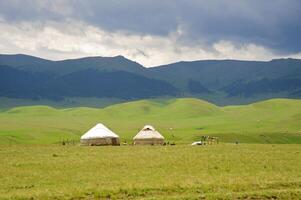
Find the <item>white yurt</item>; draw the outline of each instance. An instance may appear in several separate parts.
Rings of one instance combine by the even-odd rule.
[[[155,128],[149,125],[145,125],[142,130],[133,138],[135,146],[136,145],[162,145],[164,142],[164,138],[159,132],[154,129]]]
[[[113,132],[105,126],[103,124],[99,123],[92,128],[82,136],[81,137],[81,144],[84,145],[96,146],[99,145],[120,145],[119,136]]]

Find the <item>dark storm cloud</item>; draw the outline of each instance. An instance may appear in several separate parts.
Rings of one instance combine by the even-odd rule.
[[[201,41],[209,46],[218,41],[225,40],[240,44],[247,43],[253,43],[268,47],[279,53],[284,52],[293,53],[301,51],[301,42],[300,38],[301,32],[301,1],[297,0],[247,0],[243,1],[231,0],[154,0],[150,1],[136,0],[112,0],[108,1],[94,0],[68,0],[62,1],[56,0],[50,1],[34,0],[0,0],[0,12],[3,18],[9,22],[32,21],[37,21],[41,22],[50,20],[57,21],[74,20],[83,21],[94,26],[100,27],[109,31],[125,30],[133,33],[158,35],[165,36],[180,29],[184,33],[182,39],[188,43],[192,43],[196,40]]]

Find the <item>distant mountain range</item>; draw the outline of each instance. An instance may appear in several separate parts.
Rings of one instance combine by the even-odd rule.
[[[228,104],[237,102],[241,103],[274,97],[301,98],[301,60],[295,59],[279,59],[266,62],[258,61],[216,60],[210,60],[186,62],[179,62],[167,65],[150,68],[146,68],[141,65],[122,56],[110,57],[90,57],[57,61],[52,61],[31,56],[18,54],[19,55],[0,55],[0,97],[31,99],[49,99],[59,101],[71,97],[78,97],[117,98],[125,101],[137,99],[164,97],[193,97],[202,98],[223,104]]]

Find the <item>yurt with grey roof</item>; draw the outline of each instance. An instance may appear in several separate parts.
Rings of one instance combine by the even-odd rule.
[[[150,125],[147,125],[142,128],[142,130],[133,138],[134,142],[134,145],[163,145],[164,143],[164,137],[157,131],[156,131],[154,127]]]
[[[80,140],[82,145],[95,146],[115,145],[120,145],[120,143],[119,136],[105,126],[103,124],[99,123],[92,128],[82,136],[81,135],[81,140]]]

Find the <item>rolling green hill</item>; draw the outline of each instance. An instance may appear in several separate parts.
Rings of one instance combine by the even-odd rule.
[[[45,144],[58,143],[63,140],[72,140],[79,141],[80,136],[97,123],[103,123],[109,127],[121,137],[121,141],[131,142],[132,137],[136,134],[143,125],[148,124],[154,125],[165,137],[167,141],[179,143],[189,143],[196,140],[199,140],[202,135],[211,135],[220,137],[222,142],[232,143],[237,141],[241,143],[301,143],[301,100],[283,99],[273,99],[252,104],[240,106],[232,106],[220,107],[201,100],[189,98],[181,99],[160,99],[144,100],[118,104],[101,109],[81,107],[65,109],[57,109],[46,106],[34,106],[18,107],[8,110],[0,112],[0,143],[9,144],[15,143],[36,144]]]

